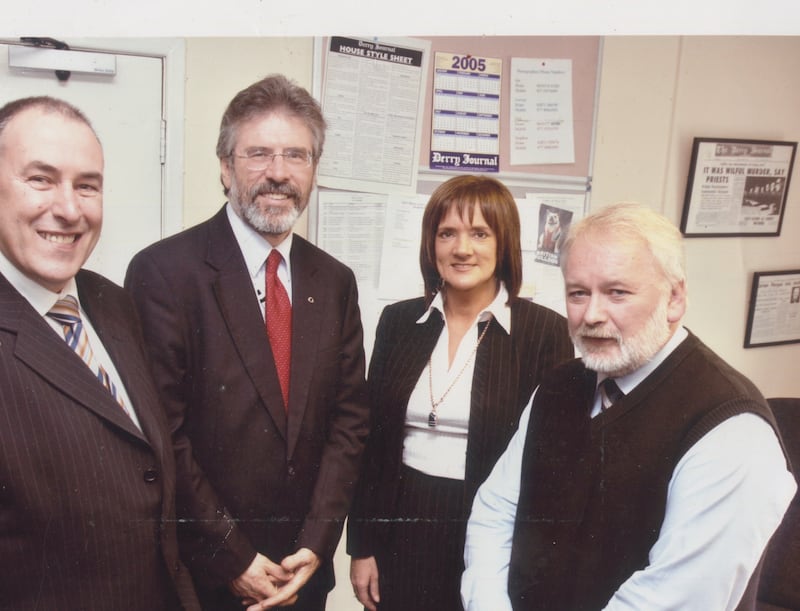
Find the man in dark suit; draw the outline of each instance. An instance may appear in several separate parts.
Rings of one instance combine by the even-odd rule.
[[[0,108],[0,423],[0,609],[162,610],[199,609],[188,572],[180,563],[175,525],[175,468],[167,426],[148,367],[144,342],[132,302],[122,289],[95,273],[80,269],[98,241],[102,219],[103,157],[101,145],[87,119],[75,107],[55,98],[39,97],[13,101]]]
[[[179,518],[183,518],[182,548],[205,609],[241,609],[241,602],[263,601],[263,608],[295,601],[295,609],[322,610],[333,583],[332,559],[350,503],[368,427],[368,411],[365,395],[363,338],[354,274],[346,267],[291,231],[295,221],[307,205],[324,140],[325,123],[318,105],[306,90],[275,74],[237,93],[223,116],[217,147],[223,185],[230,202],[210,220],[137,253],[129,267],[126,282],[142,317],[157,380],[173,431],[179,472]]]

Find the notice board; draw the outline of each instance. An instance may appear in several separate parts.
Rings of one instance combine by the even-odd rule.
[[[326,57],[333,57],[334,44],[341,44],[356,54],[383,53],[384,57],[407,63],[413,79],[412,62],[424,87],[415,116],[402,116],[404,133],[397,133],[398,141],[407,142],[413,121],[419,135],[414,152],[416,163],[413,192],[387,194],[376,189],[329,188],[322,180],[309,206],[309,237],[322,247],[354,269],[359,285],[367,346],[371,346],[371,332],[382,307],[392,301],[421,294],[396,280],[400,277],[416,278],[418,271],[415,242],[418,246],[418,217],[427,197],[438,185],[457,174],[478,172],[430,168],[434,95],[434,58],[438,52],[468,57],[496,58],[502,65],[499,96],[499,165],[490,175],[504,183],[518,199],[523,223],[523,245],[534,243],[538,226],[537,216],[544,206],[541,201],[530,201],[534,193],[572,198],[568,204],[582,208],[573,218],[586,209],[590,190],[596,104],[602,38],[586,36],[507,36],[411,37],[407,39],[387,39],[352,36],[315,39],[314,94],[321,102],[329,124],[328,139],[342,125],[353,127],[352,106],[325,103]],[[574,156],[573,162],[520,165],[510,165],[511,128],[508,104],[512,97],[512,61],[521,59],[568,60],[571,67],[571,101]],[[523,253],[528,297],[563,312],[557,301],[563,300],[557,264],[544,265],[533,249]],[[412,107],[401,91],[396,101],[392,96],[396,86],[386,79],[373,81],[369,66],[364,62],[365,81],[352,84],[371,98],[385,94],[381,108]],[[375,156],[363,133],[355,129],[351,139],[359,144],[327,145],[323,157],[349,153]],[[393,274],[391,285],[405,287],[400,293],[387,294],[387,274]],[[344,108],[351,116],[331,115],[331,108]],[[420,63],[413,44],[425,49]],[[387,246],[394,241],[393,255],[387,258]],[[333,69],[340,73],[342,68],[337,59]],[[385,124],[399,124],[396,116]],[[399,48],[392,47],[399,40]]]
[[[548,190],[556,187],[589,190],[591,183],[591,172],[601,44],[601,37],[591,36],[477,36],[449,37],[416,37],[429,43],[431,59],[438,52],[499,58],[503,65],[503,76],[499,101],[504,110],[500,115],[500,166],[496,176],[514,190],[516,185],[532,187],[536,190]],[[510,98],[512,58],[570,59],[572,68],[572,104],[575,159],[574,163],[510,166],[510,137],[509,114],[506,107]],[[441,180],[429,167],[433,96],[434,65],[432,59],[427,65],[425,98],[420,118],[421,127],[419,177],[423,183],[432,182],[432,185],[422,185],[418,192],[429,193]],[[325,52],[331,39],[326,37],[315,39],[314,94],[321,100],[325,71]],[[455,172],[444,172],[445,179]]]

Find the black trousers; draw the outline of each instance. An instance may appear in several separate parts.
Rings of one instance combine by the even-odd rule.
[[[380,580],[381,601],[379,611],[462,611],[460,596],[460,581],[463,570],[463,552],[466,524],[463,481],[429,476],[408,467],[403,467],[399,500],[395,519],[388,525],[388,545],[376,555]]]

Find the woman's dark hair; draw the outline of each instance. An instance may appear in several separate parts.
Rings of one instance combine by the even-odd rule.
[[[488,225],[495,234],[497,242],[497,266],[495,272],[496,278],[503,281],[508,292],[510,305],[518,296],[522,281],[522,259],[520,237],[520,221],[517,206],[512,194],[500,181],[487,176],[464,175],[453,178],[440,185],[432,194],[423,215],[420,251],[420,267],[424,282],[426,303],[430,303],[440,287],[441,279],[436,266],[435,243],[439,225],[452,208],[460,215],[471,219],[477,206]]]

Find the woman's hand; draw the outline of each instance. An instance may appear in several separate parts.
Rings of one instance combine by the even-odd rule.
[[[370,611],[377,611],[377,605],[380,601],[380,597],[378,580],[379,574],[377,564],[374,556],[363,558],[351,558],[350,577],[356,599]]]

